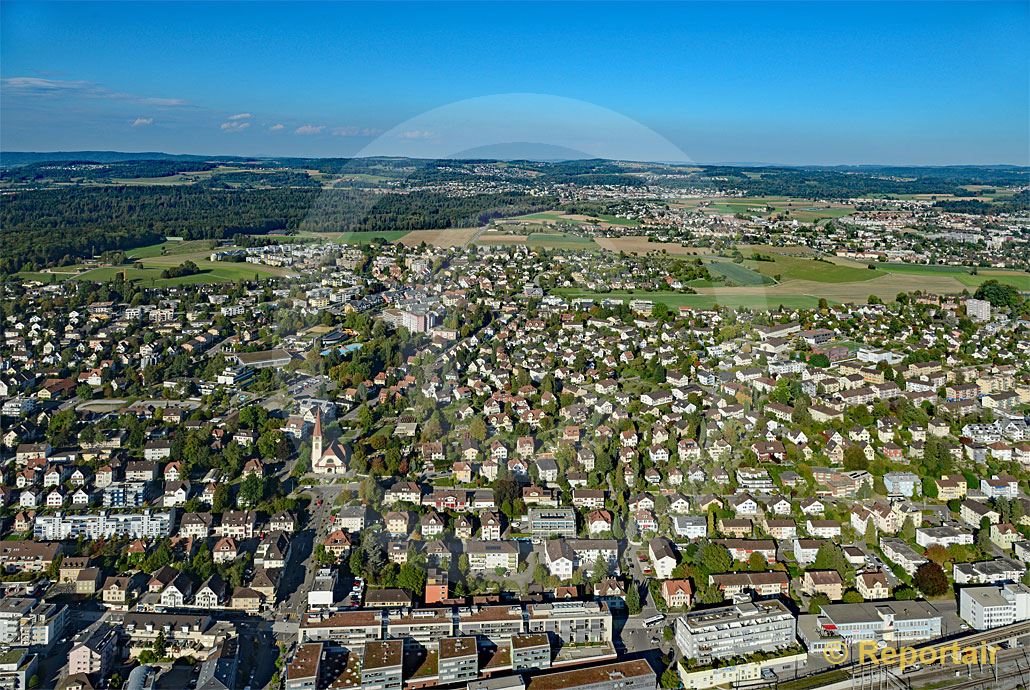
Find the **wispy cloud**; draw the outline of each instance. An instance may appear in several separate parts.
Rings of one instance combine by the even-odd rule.
[[[362,128],[354,126],[335,127],[331,132],[331,135],[343,137],[371,137],[376,136],[381,133],[381,131],[373,128]]]
[[[307,124],[296,128],[293,133],[300,135],[314,135],[322,133],[325,127],[321,125],[313,125]]]
[[[224,131],[233,132],[241,131],[249,128],[251,123],[246,121],[232,120],[221,123],[220,129]]]
[[[146,117],[139,117],[132,121],[131,126],[134,127],[143,127],[152,125],[154,122],[154,118]]]
[[[251,113],[238,113],[240,114],[235,114],[228,117],[227,119],[231,121],[245,120],[249,119],[253,117]]]
[[[433,132],[425,130],[411,130],[409,131],[400,132],[397,136],[401,139],[412,140],[429,139],[435,136]]]
[[[112,90],[97,83],[83,80],[59,80],[27,76],[5,78],[0,83],[7,94],[27,97],[52,97],[61,96],[117,100],[159,107],[177,107],[189,105],[186,100],[177,98],[147,97]]]
[[[269,127],[269,131],[276,132],[283,130],[286,127],[282,124],[280,122]]]
[[[162,107],[176,107],[190,105],[185,99],[169,98],[144,98],[139,100],[140,102],[148,105],[152,105]]]

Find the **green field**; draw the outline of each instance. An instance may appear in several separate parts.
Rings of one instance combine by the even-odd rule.
[[[736,295],[725,293],[714,295],[696,295],[666,292],[618,292],[604,293],[574,288],[558,288],[552,292],[569,298],[584,297],[599,301],[607,299],[620,300],[626,302],[637,299],[663,303],[674,308],[682,306],[701,308],[710,308],[717,304],[731,308],[774,309],[780,306],[791,308],[813,308],[818,306],[818,298],[805,295],[778,296],[774,295]]]
[[[713,212],[727,214],[743,213],[749,215],[768,217],[775,213],[788,214],[790,218],[803,222],[810,222],[826,219],[836,219],[855,212],[852,207],[803,199],[779,197],[746,197],[742,198],[719,199],[704,209]],[[771,207],[773,211],[768,211],[765,207]]]
[[[882,271],[858,267],[781,254],[770,254],[774,261],[761,261],[745,260],[745,266],[770,277],[779,275],[781,281],[795,279],[831,283],[859,282],[869,280],[884,275]]]
[[[161,278],[161,272],[170,265],[146,265],[142,268],[136,268],[130,265],[104,267],[87,271],[74,277],[75,280],[84,280],[96,282],[104,282],[112,280],[120,273],[124,273],[126,281],[144,281],[147,285],[162,286],[171,286],[189,284],[233,282],[240,280],[252,280],[256,277],[265,278],[279,276],[281,272],[271,267],[246,263],[220,262],[212,262],[205,260],[194,260],[202,273],[174,278]]]
[[[747,286],[770,284],[775,283],[772,279],[748,268],[740,264],[736,264],[728,262],[713,261],[706,266],[711,273],[724,276],[730,281],[738,285]]]
[[[959,281],[970,287],[976,287],[988,280],[995,279],[1000,283],[1012,285],[1021,291],[1030,291],[1030,273],[993,269],[978,269],[976,276],[970,273],[971,268],[958,266],[936,266],[912,264],[888,263],[876,264],[885,271],[895,273],[918,275],[929,275],[949,277]]]
[[[125,252],[126,256],[135,259],[140,259],[189,253],[210,252],[217,244],[215,240],[202,240],[180,241],[171,240],[165,242],[132,249]]]

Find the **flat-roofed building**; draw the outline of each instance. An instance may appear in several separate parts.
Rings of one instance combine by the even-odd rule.
[[[772,652],[794,646],[796,638],[796,621],[793,614],[778,600],[749,602],[689,613],[677,618],[675,630],[675,640],[684,658],[707,663],[716,659],[747,655],[756,652]]]
[[[335,643],[352,651],[361,650],[368,641],[379,640],[383,638],[383,612],[376,610],[358,610],[329,613],[310,613],[302,619],[299,629],[299,639],[300,643],[322,641]]]
[[[525,632],[525,620],[522,606],[496,605],[486,606],[463,607],[458,609],[458,635],[474,635],[484,639],[495,645],[507,642],[511,636]]]
[[[646,660],[639,659],[614,663],[584,667],[571,670],[540,675],[529,678],[526,684],[526,690],[653,690],[657,685],[657,676]]]
[[[1030,619],[1030,589],[1026,585],[1009,583],[1003,586],[966,587],[961,589],[959,611],[960,617],[976,630],[986,630]]]
[[[612,614],[604,602],[568,601],[540,604],[528,604],[527,609],[528,631],[532,633],[552,633],[566,644],[612,642]]]
[[[549,636],[545,633],[530,633],[511,636],[510,649],[512,670],[516,672],[523,670],[545,669],[551,667],[551,646]]]
[[[432,609],[411,609],[390,614],[387,623],[387,635],[392,638],[404,638],[409,639],[427,647],[435,640],[447,637],[451,637],[454,633],[454,619],[453,610],[449,608],[436,608]]]
[[[709,584],[718,587],[727,599],[746,593],[751,592],[760,597],[785,596],[789,594],[790,579],[787,573],[780,571],[770,571],[768,572],[750,572],[715,574],[709,576]]]
[[[1020,562],[1013,559],[1001,557],[992,560],[973,563],[957,563],[952,567],[955,584],[996,584],[1021,581],[1026,569]]]
[[[510,574],[518,571],[519,551],[516,543],[509,541],[498,541],[468,540],[465,544],[465,552],[468,557],[469,569],[474,572],[484,572],[493,571],[500,567]]]
[[[529,511],[528,520],[530,533],[537,537],[548,537],[554,535],[568,537],[576,537],[577,533],[576,522],[576,514],[574,508],[534,508]]]
[[[438,684],[464,683],[475,681],[478,677],[478,647],[476,638],[469,636],[465,637],[446,637],[438,640]]]
[[[834,604],[822,606],[818,621],[818,627],[825,634],[836,635],[849,645],[864,640],[904,643],[916,642],[941,636],[941,615],[930,603],[917,601],[885,601],[876,603]]]
[[[403,684],[403,640],[377,640],[366,642],[362,656],[361,677],[361,684],[362,690],[400,690]]]

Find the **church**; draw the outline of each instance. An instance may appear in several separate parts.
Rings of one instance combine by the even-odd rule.
[[[321,412],[316,413],[314,429],[312,435],[311,460],[313,474],[340,475],[347,473],[348,468],[348,453],[346,448],[335,439],[328,447],[323,449],[323,435],[321,421]]]

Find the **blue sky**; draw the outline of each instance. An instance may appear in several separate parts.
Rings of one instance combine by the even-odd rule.
[[[250,155],[458,155],[468,149],[516,141],[560,146],[592,155],[722,162],[845,164],[1030,163],[1030,3],[639,3],[333,4],[4,3],[0,47],[0,145],[5,150],[104,149]]]

